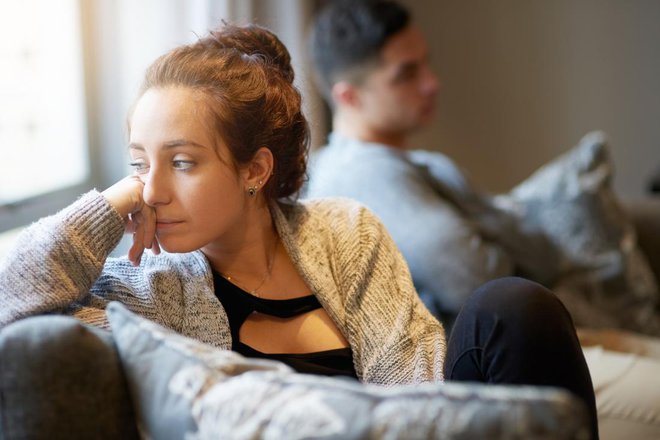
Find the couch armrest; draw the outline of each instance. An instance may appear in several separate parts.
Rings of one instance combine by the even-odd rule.
[[[0,438],[14,439],[21,438],[39,439],[54,438],[139,439],[132,406],[118,356],[114,347],[113,338],[108,332],[85,325],[70,317],[58,316],[36,316],[16,322],[0,330]]]
[[[624,201],[624,205],[628,213],[636,228],[639,246],[645,254],[658,281],[660,282],[660,197],[645,197],[643,198],[629,199]]]

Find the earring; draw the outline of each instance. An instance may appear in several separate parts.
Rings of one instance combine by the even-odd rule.
[[[247,192],[250,197],[254,197],[256,195],[257,191],[257,187],[255,186],[250,186],[249,188],[248,186]]]

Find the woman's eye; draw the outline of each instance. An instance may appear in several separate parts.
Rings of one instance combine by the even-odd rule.
[[[142,161],[134,161],[129,163],[129,165],[133,168],[136,173],[141,174],[145,173],[148,169],[148,167],[146,163]]]
[[[178,170],[184,171],[188,170],[194,166],[194,162],[193,161],[185,160],[174,160],[173,163],[173,167]]]

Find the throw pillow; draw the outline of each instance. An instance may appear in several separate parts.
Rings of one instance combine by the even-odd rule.
[[[296,439],[321,438],[325,439],[496,438],[584,438],[587,434],[585,411],[581,403],[567,392],[545,388],[462,384],[432,384],[386,388],[361,384],[354,380],[298,374],[282,364],[265,360],[249,359],[232,352],[208,346],[177,334],[132,313],[119,303],[110,303],[107,313],[131,389],[143,437],[163,439],[214,439],[221,438],[244,439]]]
[[[577,325],[591,327],[617,327],[660,336],[660,322],[657,311],[659,297],[657,283],[647,261],[638,246],[634,226],[622,208],[612,188],[613,167],[605,134],[598,132],[592,132],[583,137],[576,147],[542,167],[508,194],[495,199],[499,206],[517,215],[522,227],[544,231],[561,252],[560,274],[553,288],[570,310]]]

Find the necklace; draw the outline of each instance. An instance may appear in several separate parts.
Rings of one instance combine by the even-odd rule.
[[[271,255],[267,264],[267,269],[266,273],[258,285],[254,289],[250,290],[244,288],[241,284],[237,283],[231,275],[224,273],[220,273],[223,278],[237,286],[243,290],[256,297],[261,297],[258,293],[259,289],[270,279],[277,249],[279,245],[279,239],[276,239],[276,242],[273,248]]]

